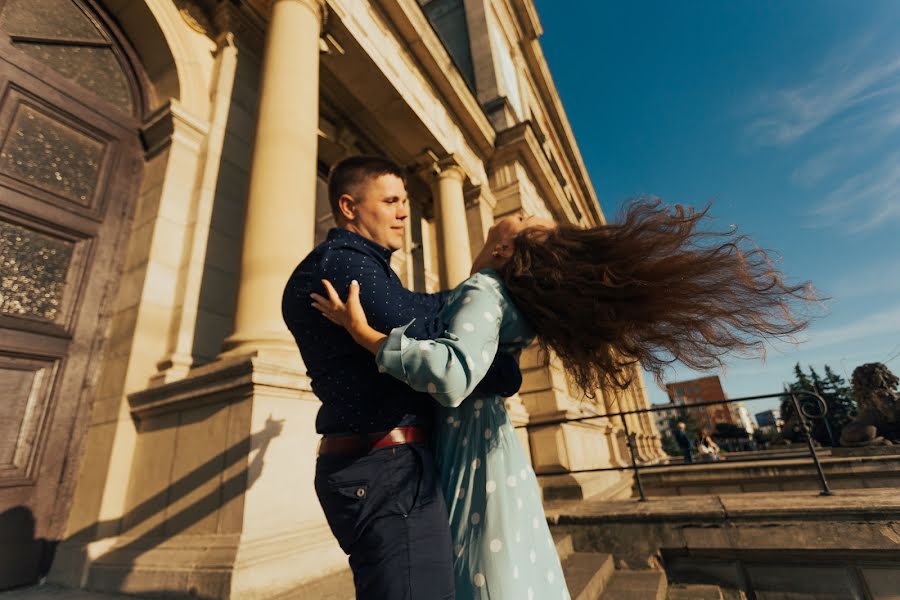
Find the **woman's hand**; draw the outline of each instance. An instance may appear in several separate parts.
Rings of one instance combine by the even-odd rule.
[[[309,294],[313,300],[313,307],[320,311],[330,321],[346,329],[351,335],[360,333],[368,327],[367,319],[359,299],[360,286],[356,280],[351,282],[346,302],[342,302],[335,289],[329,281],[323,279],[322,282],[325,288],[328,299],[316,293]]]
[[[330,282],[322,279],[328,298],[315,293],[309,294],[313,300],[312,306],[318,310],[330,321],[346,329],[357,343],[358,343],[376,355],[387,336],[375,330],[369,325],[359,297],[360,289],[359,283],[355,280],[351,282],[346,302],[343,302]]]

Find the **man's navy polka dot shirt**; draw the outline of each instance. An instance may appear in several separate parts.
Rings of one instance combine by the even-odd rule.
[[[384,334],[415,319],[409,330],[409,336],[421,339],[432,339],[440,335],[445,325],[438,315],[448,293],[424,294],[406,290],[390,265],[391,251],[353,232],[338,228],[330,230],[326,240],[301,262],[292,275],[284,292],[282,309],[284,319],[296,340],[316,394],[322,402],[316,424],[318,433],[375,432],[412,424],[431,425],[434,404],[430,396],[413,390],[389,375],[379,373],[373,355],[355,343],[346,331],[330,322],[311,306],[310,292],[325,294],[321,279],[329,280],[342,298],[346,298],[351,280],[359,281],[361,301],[371,326]]]

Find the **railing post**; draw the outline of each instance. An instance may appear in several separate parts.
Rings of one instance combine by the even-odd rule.
[[[826,496],[834,495],[830,489],[823,469],[816,452],[811,430],[806,420],[808,415],[804,412],[794,392],[791,392],[790,397],[799,421],[802,434],[805,436],[814,464],[816,468],[822,489],[819,495]],[[814,395],[820,406],[823,419],[827,411],[827,405],[821,397]]]
[[[646,501],[646,498],[642,483],[639,466],[637,464],[635,453],[634,442],[628,426],[627,420],[623,415],[622,420],[626,437],[626,444],[629,450],[633,470],[640,497],[638,501]]]

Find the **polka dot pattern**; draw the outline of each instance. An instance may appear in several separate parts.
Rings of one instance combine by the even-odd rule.
[[[442,314],[448,330],[435,340],[410,341],[400,353],[402,332],[392,331],[384,346],[393,350],[379,354],[378,361],[386,364],[388,373],[421,390],[427,390],[442,405],[435,442],[436,463],[443,468],[440,474],[451,523],[456,590],[459,598],[490,598],[513,599],[534,598],[561,598],[565,590],[564,578],[540,501],[536,478],[530,476],[529,461],[512,426],[502,397],[473,393],[474,381],[484,376],[496,353],[520,348],[533,337],[524,319],[512,318],[517,312],[496,277],[482,272],[460,285]],[[462,398],[461,402],[451,406],[450,397]]]
[[[328,232],[327,239],[313,250],[298,266],[290,277],[284,291],[283,313],[286,325],[296,340],[315,393],[322,402],[316,425],[320,432],[372,432],[388,430],[400,424],[430,424],[433,418],[432,403],[423,402],[424,395],[405,383],[387,375],[390,371],[386,365],[373,361],[370,353],[358,345],[339,327],[327,320],[312,306],[311,293],[324,293],[321,279],[329,280],[344,298],[352,280],[359,281],[362,303],[370,324],[381,332],[406,327],[405,333],[409,338],[425,340],[436,336],[445,323],[440,313],[451,293],[419,294],[406,289],[390,265],[391,251],[353,232],[336,227]],[[430,344],[418,343],[424,353]]]

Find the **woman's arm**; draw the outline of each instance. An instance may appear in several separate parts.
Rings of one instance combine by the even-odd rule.
[[[351,285],[347,303],[341,302],[334,290],[326,283],[329,299],[314,295],[314,304],[326,317],[347,329],[356,341],[374,353],[380,369],[405,382],[414,389],[428,393],[445,406],[456,406],[469,396],[487,372],[497,352],[503,304],[498,282],[489,276],[478,273],[461,284],[457,298],[446,315],[448,323],[446,331],[435,340],[415,340],[406,335],[407,326],[394,328],[387,337],[368,326],[364,312],[358,302],[358,285]]]
[[[456,299],[444,314],[447,324],[446,332],[434,340],[417,341],[406,336],[405,328],[396,328],[389,335],[376,357],[379,368],[410,385],[414,389],[427,392],[443,405],[455,407],[471,394],[487,372],[497,352],[503,304],[496,280],[484,274],[476,274],[461,284]]]

